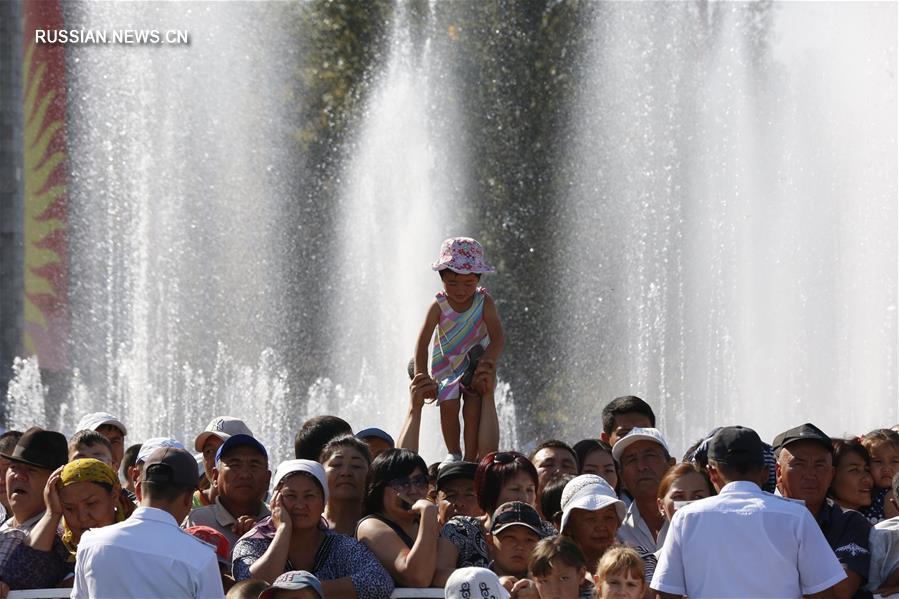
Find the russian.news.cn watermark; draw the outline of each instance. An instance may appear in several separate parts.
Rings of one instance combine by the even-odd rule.
[[[105,44],[134,45],[190,45],[189,31],[183,30],[129,29],[97,30],[93,29],[35,29],[34,44],[92,44],[101,45]]]

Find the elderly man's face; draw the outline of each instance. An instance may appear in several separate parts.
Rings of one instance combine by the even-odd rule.
[[[832,454],[822,445],[813,441],[797,441],[781,449],[777,464],[777,485],[782,495],[790,498],[803,500],[811,508],[821,504],[834,477],[835,470],[832,464]]]
[[[664,474],[673,461],[668,458],[663,447],[654,441],[646,440],[632,442],[621,455],[620,463],[622,480],[629,492],[636,498],[656,498],[659,484]]]
[[[264,498],[269,485],[271,475],[266,457],[255,448],[250,446],[240,446],[232,449],[222,456],[214,472],[214,481],[219,494],[225,499],[241,503],[260,501]]]
[[[11,461],[6,474],[6,484],[9,504],[17,522],[21,523],[35,516],[44,510],[43,490],[52,471],[15,461]]]

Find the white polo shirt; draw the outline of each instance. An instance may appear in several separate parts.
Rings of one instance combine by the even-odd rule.
[[[772,598],[780,599],[817,593],[829,588],[846,578],[846,574],[810,512],[802,504],[763,492],[754,482],[738,481],[727,484],[718,495],[697,501],[677,511],[672,520],[650,586],[657,591],[688,596],[692,599],[737,597]]]
[[[88,599],[171,598],[221,599],[224,595],[217,558],[212,547],[182,530],[170,513],[156,508],[139,507],[128,519],[120,523],[88,531],[83,534],[77,550],[74,586],[71,597]]]

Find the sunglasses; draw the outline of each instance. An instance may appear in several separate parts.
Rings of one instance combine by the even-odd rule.
[[[396,490],[405,491],[414,487],[419,489],[429,487],[429,479],[423,475],[412,477],[404,477],[395,479],[390,481],[387,486],[388,486]]]

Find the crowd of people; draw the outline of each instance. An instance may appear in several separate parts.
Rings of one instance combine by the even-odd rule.
[[[39,427],[0,435],[0,504],[6,517],[0,529],[0,597],[12,590],[72,586],[72,597],[352,597],[384,599],[399,587],[440,588],[452,598],[585,599],[589,597],[868,597],[899,592],[899,432],[883,428],[854,439],[833,439],[809,422],[783,432],[768,444],[749,428],[731,425],[712,431],[676,459],[649,404],[633,395],[616,398],[603,407],[600,435],[570,445],[560,440],[541,441],[529,455],[489,448],[474,461],[449,460],[429,465],[417,454],[416,413],[424,408],[427,382],[419,377],[410,384],[410,412],[397,440],[379,427],[354,432],[338,416],[317,416],[307,421],[296,435],[295,458],[271,465],[267,449],[239,417],[216,416],[188,447],[173,438],[153,438],[128,447],[126,424],[108,412],[85,415],[72,438]]]
[[[109,412],[84,415],[72,437],[37,427],[0,436],[0,504],[5,515],[0,531],[0,599],[13,590],[72,586],[71,597],[97,599],[193,597],[343,599],[386,599],[397,587],[440,588],[451,599],[723,598],[869,597],[899,593],[899,432],[882,428],[855,439],[833,439],[809,422],[787,430],[767,444],[751,429],[731,425],[713,430],[676,459],[649,404],[634,395],[616,398],[603,407],[601,433],[570,445],[558,439],[542,440],[529,455],[501,448],[494,396],[497,363],[506,340],[493,299],[478,284],[482,274],[493,272],[477,240],[450,237],[433,264],[444,286],[428,309],[410,366],[410,404],[397,439],[378,427],[355,432],[339,416],[321,415],[306,421],[295,436],[295,458],[272,465],[267,448],[240,417],[217,416],[187,446],[172,437],[151,438],[127,447],[127,425]],[[429,466],[418,453],[422,409],[433,400],[439,407],[447,458]]]

